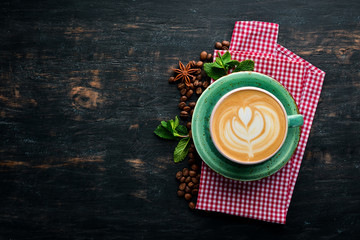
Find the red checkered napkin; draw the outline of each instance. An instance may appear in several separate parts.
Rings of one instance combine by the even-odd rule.
[[[278,25],[273,23],[244,21],[236,22],[231,42],[230,51],[232,58],[241,61],[247,59],[255,60],[255,71],[268,75],[282,83],[293,96],[298,105],[300,113],[305,117],[298,147],[290,160],[281,170],[269,177],[260,180],[249,182],[236,181],[224,177],[216,173],[203,162],[202,167],[198,199],[196,209],[220,212],[266,221],[284,224],[293,191],[299,170],[320,94],[325,73],[285,48],[277,44]],[[217,54],[215,50],[214,57]]]

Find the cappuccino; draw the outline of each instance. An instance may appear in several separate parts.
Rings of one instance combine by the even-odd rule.
[[[226,157],[232,160],[247,163],[251,163],[260,162],[273,156],[283,144],[287,133],[287,118],[286,113],[282,105],[269,93],[263,90],[252,87],[241,89],[237,89],[224,96],[217,104],[212,112],[210,128],[212,139],[218,150]]]

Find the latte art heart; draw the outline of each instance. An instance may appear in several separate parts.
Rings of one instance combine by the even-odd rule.
[[[250,90],[246,90],[233,93],[225,99],[218,107],[214,115],[213,121],[212,132],[213,137],[218,147],[226,154],[236,159],[243,161],[257,161],[273,154],[282,143],[285,133],[286,118],[279,104],[267,94],[259,91]]]

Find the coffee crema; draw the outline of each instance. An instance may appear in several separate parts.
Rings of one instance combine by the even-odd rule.
[[[280,104],[273,98],[269,95],[261,91],[251,89],[247,89],[234,92],[227,96],[218,104],[216,109],[212,114],[211,131],[212,137],[218,148],[223,154],[232,159],[242,162],[256,162],[268,158],[276,152],[282,144],[287,131],[287,118]]]

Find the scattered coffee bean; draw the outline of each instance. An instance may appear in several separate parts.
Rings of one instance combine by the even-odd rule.
[[[182,171],[180,171],[176,173],[176,179],[180,180],[182,176]]]
[[[215,48],[220,50],[221,48],[222,50],[222,46],[223,47],[221,42],[216,42],[215,44]]]
[[[201,82],[199,82],[198,87],[202,87],[203,83]]]
[[[194,158],[194,154],[192,153],[188,153],[188,157],[190,158]]]
[[[199,189],[199,184],[196,184],[196,186],[195,184],[193,188],[195,189]]]
[[[191,89],[187,91],[186,96],[188,98],[190,98],[193,94],[193,89],[192,91]]]
[[[195,164],[193,164],[192,166],[191,164],[191,169],[195,171],[199,170],[199,166]]]
[[[185,178],[184,176],[180,178],[180,182],[185,182],[186,176]]]
[[[202,68],[204,63],[202,62],[204,61],[198,61],[196,64],[196,65],[198,68]]]
[[[189,106],[185,106],[183,109],[183,111],[189,112],[191,109]]]
[[[194,188],[194,190],[193,188],[191,194],[193,195],[197,195],[198,193],[198,189]]]
[[[199,70],[198,68],[194,74],[198,74],[196,75],[201,74],[201,69],[199,67]]]
[[[197,184],[198,183],[198,179],[196,177],[192,177],[191,180],[194,184]]]
[[[185,188],[185,192],[188,193],[190,193],[192,189],[190,187],[186,186]]]
[[[195,110],[191,110],[190,112],[190,116],[192,116],[194,111]]]
[[[173,83],[174,81],[174,77],[170,77],[168,80],[169,83]]]
[[[191,210],[194,210],[195,208],[196,207],[194,202],[189,202],[189,204],[188,205]]]
[[[190,178],[191,176],[192,178],[196,176],[196,171],[190,170],[192,171],[189,171]],[[182,176],[182,172],[180,170],[180,172]]]
[[[194,75],[190,80],[192,83],[196,80],[196,77]]]
[[[179,185],[179,189],[182,191],[185,189],[186,185],[186,183],[182,183]]]
[[[194,88],[194,84],[192,83],[190,83],[188,87],[188,88],[193,90]]]
[[[183,83],[179,83],[177,86],[178,89],[180,90],[184,88],[185,88],[185,84]]]
[[[194,108],[196,104],[196,102],[190,102],[189,105],[189,107]]]
[[[185,194],[185,198],[188,202],[192,197],[192,195],[188,193]]]
[[[183,197],[185,194],[185,192],[181,190],[178,190],[177,193],[178,197]],[[193,188],[193,190],[194,190],[194,189]],[[192,190],[192,192],[193,192],[193,191]]]
[[[200,80],[199,81],[202,79],[202,75],[200,74],[196,76],[196,80]]]
[[[180,117],[182,118],[186,118],[189,117],[189,113],[185,111],[181,111],[180,113]]]
[[[193,182],[190,182],[186,185],[190,188],[193,188],[194,184]]]
[[[181,96],[182,95],[185,95],[187,92],[186,88],[182,88],[180,91]]]
[[[189,183],[191,181],[191,177],[189,176],[185,179],[185,183]]]
[[[191,122],[187,122],[186,127],[189,129],[191,129]]]
[[[179,109],[183,109],[186,105],[186,103],[184,102],[180,102],[178,105]]]
[[[201,87],[197,87],[196,90],[196,94],[201,95],[203,90],[202,89]]]
[[[189,152],[193,153],[195,150],[194,148],[190,147],[189,150]]]
[[[224,46],[220,49],[224,50],[228,50],[228,47]]]
[[[207,57],[207,52],[206,51],[202,51],[200,55],[200,59],[203,61],[205,61]]]
[[[192,142],[190,146],[190,147],[195,149],[195,146]]]
[[[209,85],[209,82],[208,81],[204,81],[203,83],[203,87],[206,89]]]
[[[194,159],[189,159],[188,161],[189,165],[195,164],[196,160]]]
[[[213,60],[213,56],[210,52],[207,56],[207,61],[212,62]]]
[[[199,180],[200,180],[200,174],[197,174],[196,178]]]
[[[189,130],[188,134],[191,139],[192,137],[192,132],[193,131]],[[191,111],[193,111],[192,109]],[[192,116],[192,113],[191,114]]]
[[[222,40],[222,45],[228,47],[230,46],[230,42],[225,40],[223,42]]]
[[[198,87],[200,82],[197,80],[195,80],[194,85],[194,87]]]
[[[183,176],[185,177],[189,176],[189,169],[188,168],[184,168],[182,171]]]
[[[180,101],[182,102],[186,102],[187,101],[187,97],[185,96],[181,96]]]

